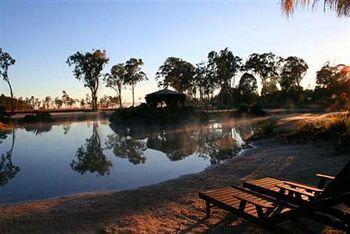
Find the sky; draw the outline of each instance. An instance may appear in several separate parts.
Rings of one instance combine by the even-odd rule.
[[[67,58],[77,51],[87,52],[96,49],[106,50],[110,60],[103,72],[108,72],[112,65],[123,62],[132,57],[143,58],[144,68],[149,80],[138,84],[135,91],[136,101],[142,101],[145,94],[158,90],[155,74],[160,65],[170,56],[179,57],[194,64],[205,61],[208,53],[213,50],[218,51],[227,47],[236,55],[245,59],[252,53],[272,52],[282,57],[295,56],[303,58],[310,67],[302,83],[304,87],[315,87],[315,73],[325,62],[350,64],[350,18],[337,18],[335,13],[329,11],[324,12],[322,8],[312,10],[299,8],[292,17],[287,17],[282,13],[279,0],[202,1],[198,0],[179,1],[171,0],[156,1],[68,0],[0,0],[0,47],[16,59],[16,64],[10,68],[9,74],[13,87],[15,96],[31,97],[61,96],[64,89],[69,95],[75,98],[85,97],[89,90],[73,77],[72,68],[66,64]],[[111,90],[102,86],[99,96],[116,94]],[[0,85],[0,92],[7,94],[10,93],[4,81]],[[124,98],[128,103],[131,99],[130,89],[124,89]]]

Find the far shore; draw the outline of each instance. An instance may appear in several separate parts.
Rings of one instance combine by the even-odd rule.
[[[345,164],[349,159],[349,155],[334,155],[326,150],[317,146],[306,144],[297,144],[285,143],[283,136],[269,138],[255,140],[251,143],[253,147],[242,154],[220,165],[209,167],[204,171],[196,174],[192,174],[158,184],[144,187],[134,190],[80,194],[45,200],[16,204],[0,206],[0,233],[20,233],[24,232],[47,233],[69,232],[88,233],[172,233],[176,232],[183,233],[214,232],[219,233],[266,232],[259,227],[240,219],[226,212],[214,208],[212,219],[206,219],[204,209],[205,205],[203,201],[198,198],[198,192],[224,186],[239,185],[242,181],[267,176],[277,176],[312,184],[318,182],[314,173],[336,174]],[[282,117],[278,120],[279,127],[292,131],[301,120],[313,121],[327,117],[329,115],[311,114],[295,114]],[[331,229],[308,220],[304,220],[314,230],[318,232],[331,232]],[[289,232],[296,232],[296,228],[287,223],[283,227]]]

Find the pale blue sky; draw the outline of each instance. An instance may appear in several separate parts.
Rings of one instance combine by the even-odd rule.
[[[60,96],[63,89],[76,98],[85,96],[89,91],[78,81],[73,78],[71,70],[65,62],[68,56],[77,51],[89,51],[93,49],[105,49],[111,61],[105,70],[107,72],[111,65],[122,62],[131,57],[143,58],[145,64],[144,69],[150,80],[139,84],[136,89],[137,100],[146,93],[158,89],[154,74],[167,57],[172,56],[180,57],[194,64],[205,59],[209,51],[222,49],[228,47],[237,55],[245,59],[250,53],[271,51],[281,56],[295,55],[304,58],[311,67],[303,82],[305,86],[314,85],[315,72],[328,60],[334,63],[350,63],[350,18],[337,18],[333,12],[325,12],[299,9],[292,18],[287,18],[281,14],[279,0],[204,1],[109,1],[27,0],[0,0],[0,46],[16,59],[16,65],[11,67],[10,75],[14,88],[15,96]],[[104,94],[113,94],[113,92],[103,87],[100,92],[100,97]],[[0,91],[8,93],[6,85],[2,82]],[[124,97],[130,101],[130,92],[126,89]]]

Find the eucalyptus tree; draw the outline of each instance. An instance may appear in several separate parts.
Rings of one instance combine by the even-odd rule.
[[[232,83],[234,83],[234,78],[237,73],[240,70],[242,63],[241,64],[242,59],[238,56],[236,56],[227,48],[224,49],[219,52],[212,51],[208,53],[208,66],[211,68],[209,69],[215,72],[215,74],[217,83],[220,87],[222,91],[227,88],[232,86]]]
[[[2,48],[0,48],[0,75],[7,84],[8,84],[10,91],[11,98],[13,98],[13,93],[12,86],[10,82],[8,74],[8,70],[10,66],[15,64],[15,59],[12,58],[10,54],[2,50]]]
[[[73,73],[76,79],[83,81],[85,87],[89,88],[91,92],[92,102],[92,108],[95,112],[98,108],[97,101],[98,97],[97,96],[100,85],[100,81],[101,73],[104,67],[108,62],[109,60],[106,55],[106,51],[96,50],[92,52],[81,53],[83,52],[77,52],[69,57],[66,62],[70,66],[74,66]]]
[[[111,68],[110,73],[105,75],[106,88],[107,87],[111,88],[116,91],[119,99],[119,104],[122,109],[122,89],[125,82],[126,74],[126,69],[124,64],[122,63],[115,65]]]
[[[333,10],[339,15],[337,16],[349,16],[350,14],[350,1],[348,0],[323,0],[324,10],[328,9]],[[304,6],[310,5],[315,6],[319,0],[281,0],[281,2],[282,8],[285,14],[289,15],[293,14],[294,11],[297,5],[300,4]]]
[[[132,95],[132,105],[133,107],[135,103],[134,98],[134,92],[136,84],[144,80],[147,80],[146,74],[142,71],[142,67],[144,64],[142,60],[143,59],[130,58],[125,64],[125,69],[124,84],[128,85],[131,87]]]
[[[281,68],[281,71],[279,79],[279,83],[282,89],[282,91],[287,92],[291,90],[294,90],[301,87],[300,83],[308,69],[308,66],[306,62],[302,59],[294,56],[291,56],[283,60],[283,64]]]
[[[243,65],[242,70],[246,71],[250,71],[259,76],[261,80],[262,86],[262,95],[265,95],[268,91],[266,90],[271,90],[272,87],[277,87],[276,85],[279,75],[279,70],[282,59],[281,57],[277,56],[270,52],[271,53],[266,53],[260,54],[254,53],[250,55],[246,61],[244,67]]]
[[[171,87],[180,92],[186,92],[190,91],[193,86],[193,79],[195,75],[195,67],[190,63],[179,58],[173,57],[169,57],[165,60],[164,64],[160,66],[156,74],[158,82],[158,86],[161,86],[165,88]]]

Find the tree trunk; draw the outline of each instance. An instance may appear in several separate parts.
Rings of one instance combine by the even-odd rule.
[[[120,108],[122,108],[122,101],[121,88],[118,89],[119,96],[119,100]]]
[[[97,97],[95,92],[93,92],[91,93],[92,99],[92,109],[93,111],[97,111]]]
[[[8,79],[6,79],[7,84],[8,83],[10,91],[11,98],[13,98],[13,92],[12,87]]]
[[[134,108],[134,87],[132,87],[132,105]]]

